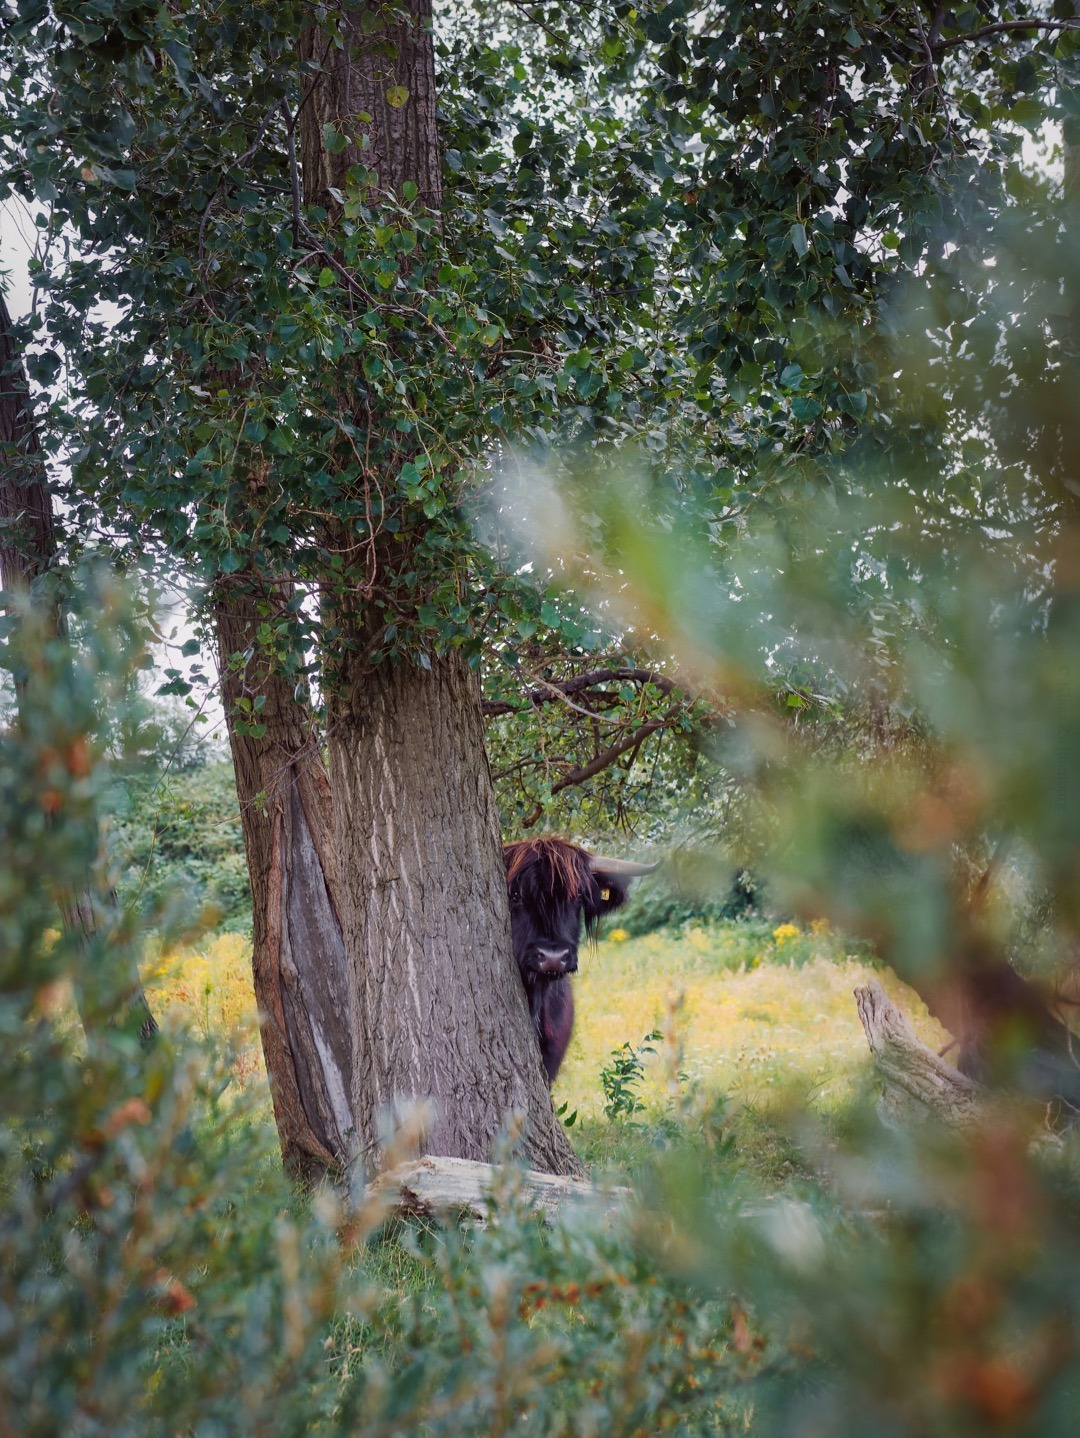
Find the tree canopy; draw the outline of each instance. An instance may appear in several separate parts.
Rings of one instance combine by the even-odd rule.
[[[8,140],[3,189],[34,205],[42,241],[35,316],[26,333],[36,381],[64,380],[44,429],[53,455],[71,465],[63,496],[69,535],[187,575],[196,587],[250,565],[291,580],[264,634],[302,665],[302,646],[316,639],[315,670],[341,638],[305,596],[340,589],[368,594],[380,618],[371,646],[392,659],[462,648],[505,691],[531,679],[535,655],[603,649],[612,637],[529,577],[471,516],[471,504],[516,455],[634,443],[655,504],[721,527],[838,478],[853,440],[910,441],[902,389],[881,367],[899,278],[941,273],[950,313],[933,317],[941,337],[973,301],[960,272],[990,250],[994,224],[1029,211],[1049,181],[1022,158],[1023,137],[1072,115],[1067,85],[1077,31],[1068,3],[1026,20],[1018,7],[617,4],[572,22],[559,6],[460,9],[436,19],[443,182],[439,215],[411,182],[391,197],[365,165],[362,136],[324,133],[328,154],[356,148],[335,216],[300,202],[296,133],[304,66],[295,49],[306,7],[102,5],[74,10],[12,6],[3,126]],[[987,404],[996,401],[994,368],[1016,362],[968,339],[991,369],[979,376]],[[980,437],[967,435],[942,463],[978,468]],[[400,536],[401,553],[379,562],[379,536]]]

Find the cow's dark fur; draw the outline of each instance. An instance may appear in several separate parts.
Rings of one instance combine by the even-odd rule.
[[[626,901],[628,879],[593,871],[589,853],[565,840],[544,837],[504,845],[514,953],[523,982],[549,1082],[553,1083],[570,1041],[574,1012],[569,975],[577,969],[582,925],[591,938],[601,917]]]

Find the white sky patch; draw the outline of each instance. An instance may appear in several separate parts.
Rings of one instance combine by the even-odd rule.
[[[34,257],[42,258],[48,241],[48,211],[42,206],[32,208],[17,197],[0,203],[0,282],[13,320],[21,320],[32,312],[35,297],[30,268]],[[149,689],[152,694],[163,680],[165,668],[186,668],[190,661],[201,662],[208,674],[216,674],[213,656],[204,652],[185,658],[180,651],[187,642],[198,636],[188,618],[188,604],[178,590],[164,590],[156,617],[160,630],[169,642],[152,646],[157,672],[150,675]],[[224,714],[218,695],[215,679],[211,692],[198,687],[192,697],[206,719],[198,724],[198,732],[218,734],[223,726]],[[111,324],[120,319],[120,310],[106,318]]]

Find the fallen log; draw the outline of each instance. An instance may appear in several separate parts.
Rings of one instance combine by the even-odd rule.
[[[966,1125],[976,1118],[980,1086],[919,1040],[905,1015],[888,997],[878,982],[874,981],[854,991],[859,1014],[875,1063],[884,1086],[878,1109],[884,1121],[897,1127],[930,1118],[954,1125]]]
[[[600,1206],[607,1217],[615,1212],[628,1189],[602,1190],[583,1180],[528,1170],[506,1170],[487,1163],[450,1157],[425,1156],[398,1164],[378,1174],[368,1185],[365,1197],[375,1201],[383,1200],[389,1210],[413,1216],[436,1217],[451,1214],[484,1220],[488,1214],[488,1199],[497,1182],[521,1187],[528,1202],[547,1222],[554,1222],[566,1201],[585,1202]]]

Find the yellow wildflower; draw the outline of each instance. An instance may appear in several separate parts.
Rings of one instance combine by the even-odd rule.
[[[623,928],[617,928],[610,931],[609,938],[611,942],[621,943],[625,941],[630,937],[628,931]]]
[[[772,936],[777,945],[781,945],[791,938],[795,938],[800,936],[800,931],[797,925],[789,923],[785,923],[776,927],[773,931]]]

